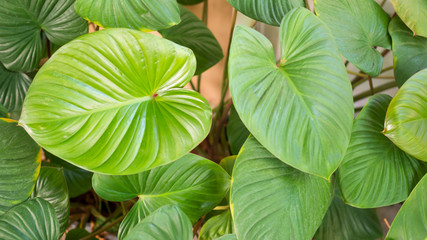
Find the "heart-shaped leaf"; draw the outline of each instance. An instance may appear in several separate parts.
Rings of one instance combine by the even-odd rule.
[[[224,235],[228,234],[233,233],[233,223],[230,210],[227,210],[222,213],[209,219],[203,226],[200,231],[199,238],[199,240],[214,240]]]
[[[427,235],[427,175],[422,178],[422,179],[417,185],[412,192],[399,211],[395,218],[387,235],[386,240],[404,240],[421,239],[425,239]]]
[[[8,112],[21,112],[23,102],[27,91],[31,83],[31,79],[26,74],[19,72],[14,72],[7,70],[0,62],[0,103],[7,108]]]
[[[0,60],[8,70],[26,72],[34,70],[39,64],[41,59],[46,51],[46,41],[43,37],[44,33],[50,41],[55,44],[62,45],[83,34],[87,33],[88,29],[88,25],[86,21],[76,14],[74,7],[74,0],[4,0],[0,9]]]
[[[229,141],[231,152],[234,154],[238,154],[241,148],[246,140],[250,134],[250,133],[245,126],[241,120],[234,106],[232,106],[230,110],[229,123],[228,121],[227,132],[227,136]]]
[[[225,235],[221,237],[216,239],[217,240],[237,240],[237,238],[235,234],[227,234],[229,235]]]
[[[190,219],[186,216],[184,212],[180,210],[177,206],[170,205],[161,208],[157,210],[151,214],[147,217],[133,229],[125,239],[126,240],[142,239],[147,240],[158,240],[162,239],[175,240],[193,240],[192,225]]]
[[[422,37],[418,36],[414,36],[409,28],[403,23],[399,17],[394,17],[390,23],[389,27],[389,31],[393,41],[392,48],[393,52],[394,64],[394,70],[395,80],[400,88],[412,75],[421,70],[427,68],[427,38]]]
[[[301,172],[283,163],[264,148],[252,135],[246,142],[236,161],[233,173],[233,179],[231,189],[231,197],[230,201],[236,234],[239,239],[251,240],[266,239],[311,239],[320,225],[333,197],[333,189],[328,181],[322,178]]]
[[[247,16],[256,20],[275,26],[279,26],[284,16],[290,11],[295,8],[304,7],[305,5],[303,0],[227,0],[233,7]]]
[[[413,32],[413,35],[419,35],[427,38],[427,26],[425,22],[427,14],[427,2],[424,0],[390,0],[397,14]]]
[[[205,24],[195,15],[184,7],[180,6],[179,8],[181,13],[181,23],[177,25],[167,29],[159,31],[163,37],[183,46],[190,48],[193,52],[197,61],[197,68],[195,74],[198,75],[215,65],[224,57],[223,55],[222,48],[213,34]]]
[[[387,112],[384,134],[395,144],[406,152],[420,160],[427,161],[427,68],[413,75],[400,89],[391,102]]]
[[[401,150],[382,134],[386,112],[388,106],[391,100],[390,96],[382,94],[378,94],[371,97],[354,122],[351,140],[342,164],[338,170],[338,181],[342,195],[346,203],[361,208],[372,208],[390,205],[405,200],[419,179],[423,176],[426,171],[425,167],[422,163]]]
[[[42,198],[50,203],[54,208],[59,222],[60,232],[61,236],[65,231],[68,226],[69,210],[70,203],[69,200],[67,185],[61,168],[47,167],[42,167],[34,190],[32,194],[32,197]]]
[[[208,160],[193,154],[189,154],[170,164],[137,174],[124,176],[113,176],[109,175],[95,174],[93,178],[93,185],[94,189],[99,196],[110,201],[123,201],[139,197],[139,201],[132,209],[120,227],[119,237],[123,238],[127,233],[137,223],[151,212],[163,206],[173,204],[178,206],[185,212],[192,222],[196,222],[199,218],[213,209],[224,197],[229,187],[229,175],[218,165]]]
[[[276,66],[273,48],[270,42],[261,34],[247,27],[237,26],[233,38],[231,49],[229,72],[231,93],[236,109],[244,124],[260,143],[281,160],[298,169],[305,172],[327,178],[337,169],[350,139],[351,127],[353,119],[353,108],[352,91],[345,68],[332,36],[326,25],[306,9],[300,8],[287,13],[281,26],[281,60],[279,66]]]
[[[50,160],[49,166],[63,167],[63,172],[67,185],[69,193],[69,197],[72,198],[79,196],[84,193],[88,192],[92,187],[92,177],[93,173],[77,167],[47,152],[45,152],[46,157]]]
[[[22,127],[17,126],[18,122],[8,119],[0,119],[0,203],[0,215],[4,213],[13,206],[22,202],[29,198],[34,188],[40,169],[40,165],[42,154],[40,147],[35,143]]]
[[[27,94],[20,122],[37,142],[49,152],[82,168],[97,172],[112,174],[132,174],[166,164],[180,158],[200,143],[209,132],[212,112],[206,100],[197,92],[182,88],[192,77],[196,66],[193,53],[188,49],[153,35],[134,30],[122,29],[107,29],[80,37],[66,45],[56,52],[37,74]]]
[[[202,2],[205,0],[178,0],[177,2],[181,4],[188,5],[194,5]]]
[[[145,30],[143,31],[157,30],[167,28],[177,24],[180,22],[180,14],[176,0],[76,0],[75,7],[78,14],[96,24],[108,28],[127,28]]]
[[[388,14],[373,0],[315,0],[315,9],[320,19],[324,21],[332,31],[341,53],[347,59],[362,71],[372,76],[378,76],[381,72],[383,61],[382,55],[373,47],[378,46],[391,49],[391,41],[388,32],[388,25],[390,18]]]
[[[0,217],[0,239],[5,240],[32,239],[30,240],[57,240],[60,238],[59,229],[59,224],[53,207],[46,201],[40,198],[34,198],[18,205],[9,210],[8,212]]]

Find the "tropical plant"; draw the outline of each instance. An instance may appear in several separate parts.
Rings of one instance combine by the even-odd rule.
[[[228,239],[251,240],[276,239],[380,239],[384,234],[375,208],[403,203],[385,239],[423,239],[427,237],[427,55],[427,0],[314,0],[227,0],[234,8],[230,43],[225,55],[225,64],[219,105],[212,108],[201,94],[202,74],[224,58],[223,49],[207,25],[208,0],[0,0],[0,239],[66,240],[99,238],[113,234],[119,239],[202,240]],[[248,17],[259,23],[278,27],[280,46],[276,47],[253,24],[237,25],[237,15]],[[203,3],[202,21],[184,6]],[[384,58],[393,52],[394,66],[384,66]],[[397,87],[399,91],[391,96],[380,92]],[[359,109],[354,102],[368,98],[365,106]],[[384,3],[394,7],[393,12],[385,12]],[[364,82],[370,89],[356,93]]]

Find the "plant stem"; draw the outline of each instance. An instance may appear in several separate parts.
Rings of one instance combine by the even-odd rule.
[[[208,0],[204,0],[203,7],[202,20],[205,24],[207,27],[208,23]],[[201,84],[202,74],[201,72],[198,76],[197,83],[197,92],[199,92],[200,94],[201,88]]]
[[[200,94],[201,88],[201,82],[202,74],[199,74],[197,80],[197,92],[199,92]]]
[[[380,4],[381,7],[383,7],[387,0],[383,0]]]
[[[49,38],[48,39],[46,35],[46,42],[47,52],[48,60],[51,56],[51,46]]]
[[[385,84],[378,87],[374,89],[374,94],[380,92],[397,86],[394,80],[390,82]],[[371,95],[371,90],[370,90],[363,92],[353,97],[354,101],[355,102]]]
[[[106,226],[95,231],[83,238],[80,239],[82,240],[88,240],[94,237],[95,237],[101,233],[115,226],[115,225],[123,220],[125,216],[122,216],[116,219],[112,222]]]
[[[122,209],[123,215],[127,215],[127,211],[126,206],[125,206],[123,201],[121,201],[120,204]]]
[[[373,85],[372,78],[371,76],[368,76],[370,90],[371,92],[371,96],[374,95],[374,89]]]
[[[311,11],[308,1],[309,0],[304,0],[306,7],[309,11]]]
[[[218,211],[221,210],[227,210],[231,207],[227,205],[228,206],[218,206],[213,209],[214,210]]]
[[[189,82],[191,86],[191,87],[194,91],[198,91],[197,90],[192,81],[191,79],[190,82]]]

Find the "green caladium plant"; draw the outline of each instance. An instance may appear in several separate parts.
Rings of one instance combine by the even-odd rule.
[[[0,239],[13,240],[82,240],[105,239],[134,240],[238,240],[291,239],[299,240],[388,239],[425,239],[427,235],[426,177],[427,167],[427,2],[422,0],[42,0],[0,0]],[[203,82],[221,80],[220,93],[215,101],[208,102],[201,94],[211,91]],[[220,9],[232,10],[230,35],[223,34],[225,23],[216,29]],[[400,211],[383,216],[375,208],[391,206]]]

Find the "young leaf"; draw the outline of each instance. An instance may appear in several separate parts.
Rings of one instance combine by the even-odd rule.
[[[214,240],[224,235],[228,234],[233,233],[233,223],[230,210],[227,210],[222,213],[209,219],[203,226],[200,231],[199,238],[199,240]]]
[[[332,36],[326,25],[306,9],[299,8],[291,11],[284,19],[281,28],[281,60],[279,66],[276,66],[273,48],[270,42],[261,34],[247,27],[237,26],[232,41],[229,70],[230,74],[230,89],[236,109],[245,125],[261,144],[282,161],[302,171],[328,179],[338,167],[350,139],[351,127],[353,119],[353,108],[352,91],[344,65]]]
[[[351,140],[342,164],[338,170],[338,181],[342,195],[347,204],[361,208],[374,208],[394,204],[405,200],[414,186],[427,170],[422,163],[401,150],[382,134],[386,112],[388,106],[391,100],[390,96],[382,94],[378,94],[371,97],[354,122]]]
[[[108,29],[80,37],[59,49],[37,74],[27,94],[20,122],[40,145],[53,154],[82,168],[97,172],[112,174],[132,174],[172,162],[186,154],[203,140],[210,130],[212,111],[206,100],[197,92],[182,88],[192,78],[195,68],[195,57],[189,49],[153,35],[134,30],[122,29]]]
[[[322,178],[301,172],[283,163],[264,148],[252,135],[246,142],[236,161],[234,169],[231,190],[231,212],[233,216],[236,235],[240,239],[250,240],[267,239],[311,239],[320,225],[332,199],[333,193],[331,183]]]
[[[96,24],[106,28],[128,28],[149,31],[157,30],[167,28],[175,25],[180,22],[180,18],[178,6],[176,0],[76,0],[75,7],[78,14]]]
[[[0,217],[0,239],[5,240],[32,239],[30,240],[56,240],[60,239],[59,224],[54,209],[50,204],[50,203],[40,198],[35,198],[29,200],[14,207],[5,214]]]
[[[229,123],[228,121],[227,131],[227,135],[232,153],[237,155],[250,133],[246,127],[241,120],[234,106],[235,105],[233,105],[230,110]]]
[[[364,72],[372,76],[379,76],[383,65],[383,59],[380,53],[373,47],[378,46],[391,49],[391,41],[388,32],[388,25],[390,18],[386,12],[373,0],[317,0],[315,3],[315,9],[320,19],[324,21],[332,31],[340,51],[344,57]]]
[[[304,0],[227,0],[233,7],[247,16],[256,20],[275,26],[279,26],[284,16],[290,11],[295,8],[301,7],[305,7]]]
[[[190,219],[186,216],[184,212],[180,210],[177,206],[170,205],[161,208],[152,213],[134,228],[125,239],[126,240],[142,239],[147,240],[158,240],[162,239],[175,240],[193,240],[192,225]]]
[[[195,75],[199,75],[219,62],[224,57],[223,55],[222,48],[213,34],[205,24],[196,16],[190,11],[183,6],[179,6],[181,14],[181,20],[180,24],[164,30],[159,31],[163,37],[180,45],[190,48],[193,52],[197,61],[197,67]]]
[[[424,69],[413,76],[402,86],[391,102],[387,112],[384,133],[391,141],[406,152],[420,160],[427,161],[427,69]]]
[[[396,16],[391,20],[389,27],[389,31],[392,38],[392,45],[394,64],[394,73],[396,81],[399,87],[400,87],[413,75],[417,72],[423,69],[427,68],[427,38],[422,37],[413,35],[409,28],[402,22],[400,18]]]
[[[427,235],[427,175],[425,175],[420,182],[419,182],[401,208],[393,222],[386,238],[386,240],[404,240],[421,239],[425,239]]]
[[[60,235],[64,233],[68,226],[69,214],[70,210],[69,209],[70,205],[67,186],[63,173],[62,168],[46,167],[42,167],[34,190],[32,194],[33,199],[34,197],[41,198],[47,201],[54,207],[56,215],[59,221]]]
[[[413,35],[417,35],[422,36],[427,38],[427,26],[425,22],[427,14],[427,2],[424,0],[390,0],[397,14],[413,32]]]
[[[27,91],[31,83],[31,79],[26,74],[19,72],[14,72],[7,70],[0,62],[0,104],[7,108],[8,112],[21,112],[23,102]]]
[[[40,147],[33,141],[23,128],[17,126],[18,122],[8,119],[0,119],[0,203],[0,216],[13,206],[22,202],[29,198],[34,188],[40,169],[40,164],[42,155]]]
[[[74,0],[4,0],[0,9],[0,60],[8,70],[27,72],[34,70],[38,66],[43,55],[46,51],[46,42],[42,37],[41,32],[44,32],[49,40],[56,44],[62,45],[75,38],[88,32],[88,25],[86,21],[76,14],[74,7]]]

